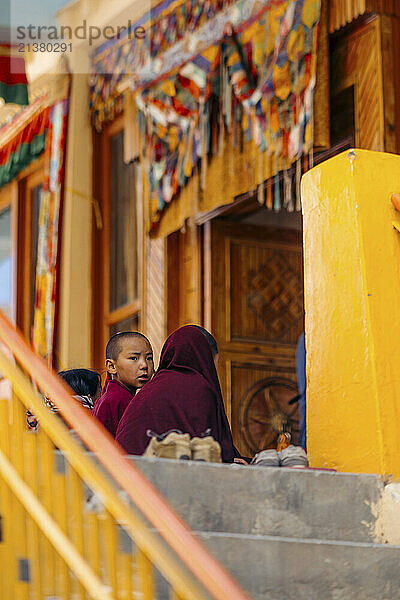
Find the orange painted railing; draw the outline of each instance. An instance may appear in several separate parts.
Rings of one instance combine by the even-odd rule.
[[[248,596],[222,566],[214,559],[181,519],[122,451],[111,437],[80,403],[71,398],[70,392],[61,380],[49,371],[43,361],[33,353],[20,334],[0,312],[0,371],[11,384],[11,398],[0,400],[0,507],[2,531],[0,554],[2,569],[0,576],[0,598],[5,599],[44,598],[49,595],[61,598],[129,599],[139,597],[150,600],[156,596],[156,570],[160,572],[169,585],[171,597],[192,600],[211,598],[218,600],[248,600]],[[63,420],[48,410],[38,390],[55,403],[65,421],[78,432],[78,439],[72,434]],[[27,408],[40,420],[38,432],[28,431],[25,415]]]

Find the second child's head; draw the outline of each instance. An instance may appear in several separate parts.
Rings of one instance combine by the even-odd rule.
[[[95,402],[101,394],[101,377],[98,372],[87,369],[78,368],[69,370],[61,371],[58,374],[69,386],[77,395],[82,396],[88,396]]]
[[[106,348],[106,368],[108,373],[112,379],[117,381],[126,387],[133,393],[139,388],[143,387],[152,377],[154,373],[153,353],[151,345],[149,341],[142,333],[129,331],[115,334],[110,339]]]

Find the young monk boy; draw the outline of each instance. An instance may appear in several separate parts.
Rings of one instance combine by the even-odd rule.
[[[103,393],[94,406],[92,413],[108,430],[114,438],[120,420],[125,410],[139,388],[143,387],[152,377],[154,372],[153,353],[149,340],[142,333],[129,331],[118,333],[111,337],[106,348],[106,358],[107,380]]]

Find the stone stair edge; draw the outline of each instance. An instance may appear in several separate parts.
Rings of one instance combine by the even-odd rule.
[[[305,468],[305,469],[285,467],[264,467],[253,465],[244,466],[236,464],[214,463],[186,460],[185,461],[166,458],[147,457],[135,455],[127,455],[127,458],[139,463],[142,462],[149,464],[155,464],[160,463],[180,465],[183,468],[193,467],[198,468],[223,469],[230,469],[236,471],[243,471],[247,470],[263,472],[271,472],[275,471],[280,472],[293,473],[311,476],[340,478],[361,477],[386,484],[382,475],[373,473],[365,473],[345,472],[329,470],[322,468]]]
[[[386,548],[392,550],[400,550],[400,545],[388,544],[390,543],[363,542],[340,540],[335,540],[312,538],[297,538],[284,536],[266,535],[259,535],[243,533],[238,533],[211,531],[193,531],[194,534],[203,540],[214,538],[245,540],[253,540],[259,543],[266,542],[286,542],[296,544],[327,545],[332,546],[343,546],[357,548],[370,548],[377,549]]]
[[[245,466],[236,464],[216,463],[186,460],[178,460],[166,458],[147,457],[136,455],[126,455],[127,459],[135,462],[147,464],[174,464],[179,465],[182,469],[190,467],[193,468],[224,469],[229,469],[236,472],[240,472],[246,470],[253,472],[270,472],[274,471],[288,473],[295,473],[295,476],[306,476],[338,478],[351,478],[356,477],[365,479],[369,479],[373,482],[381,483],[382,488],[391,483],[400,483],[394,480],[386,481],[385,477],[379,474],[371,473],[360,473],[335,471],[322,468],[307,468],[303,469],[286,467],[258,467],[254,465]],[[87,454],[97,460],[96,454],[87,449]],[[56,449],[55,454],[63,454],[62,450]]]

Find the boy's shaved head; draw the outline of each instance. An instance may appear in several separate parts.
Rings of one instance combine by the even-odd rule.
[[[108,377],[124,386],[134,394],[136,390],[142,387],[152,378],[154,371],[153,353],[150,342],[144,335],[136,331],[128,331],[119,333],[111,337],[106,348],[106,366]]]
[[[120,332],[112,336],[109,340],[106,347],[106,359],[111,359],[116,361],[121,351],[123,342],[127,339],[140,337],[147,341],[150,344],[149,340],[142,333],[135,331],[127,331],[125,332]]]

